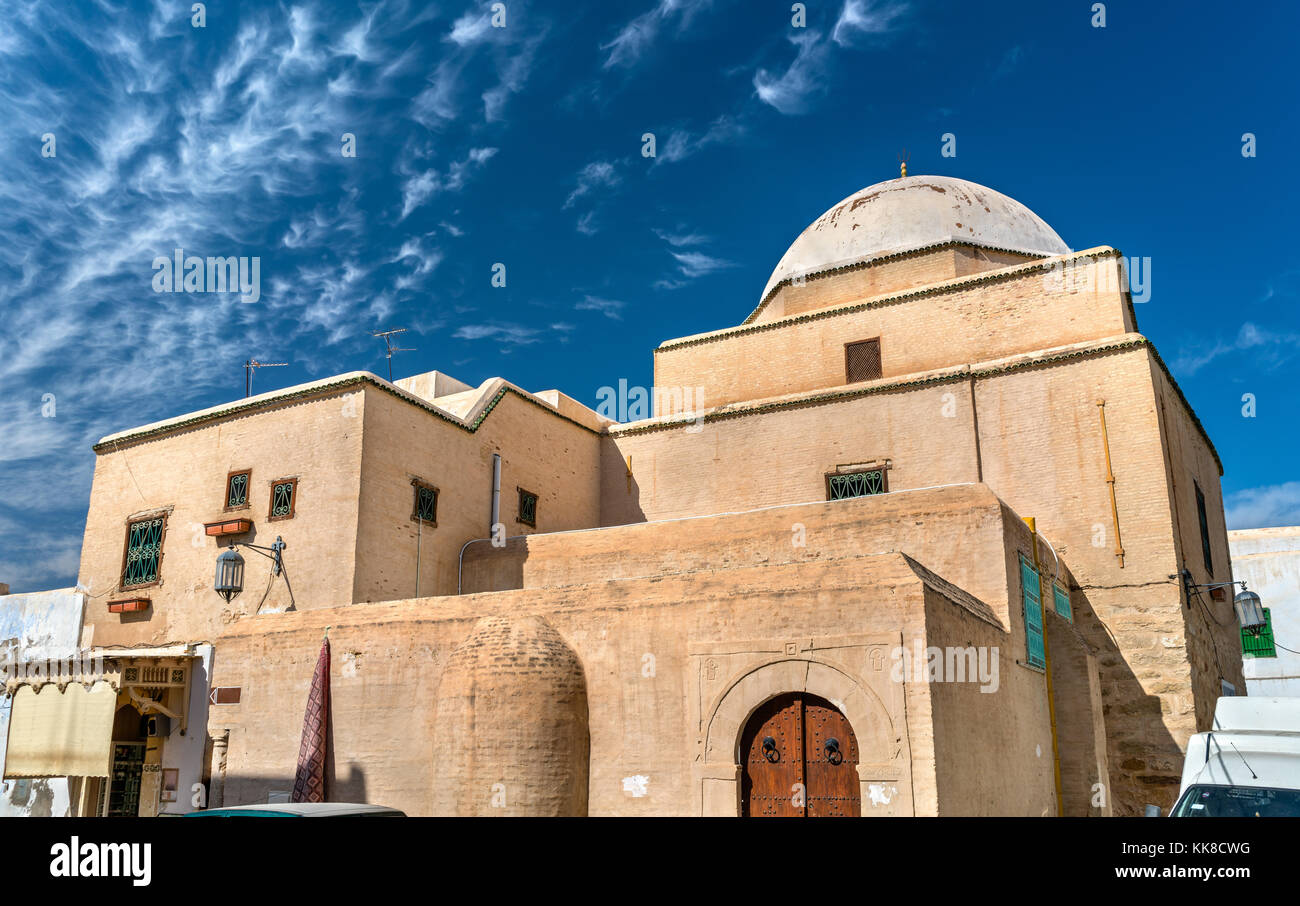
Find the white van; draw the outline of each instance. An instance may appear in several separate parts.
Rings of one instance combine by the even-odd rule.
[[[1169,816],[1175,817],[1300,817],[1300,698],[1224,696],[1217,701],[1212,731],[1191,736],[1187,748],[1179,797]]]

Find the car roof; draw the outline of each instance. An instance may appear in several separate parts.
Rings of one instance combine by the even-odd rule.
[[[191,812],[188,816],[233,817],[322,817],[377,816],[404,817],[405,813],[399,810],[383,806],[357,803],[268,803],[225,807]]]

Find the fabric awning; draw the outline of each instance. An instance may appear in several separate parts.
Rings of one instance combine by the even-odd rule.
[[[77,683],[70,683],[62,693],[54,683],[45,684],[37,693],[30,685],[21,686],[15,693],[12,705],[4,770],[5,778],[63,777],[68,776],[107,777],[111,768],[113,723],[116,707],[117,693],[107,682],[98,682],[89,690]]]

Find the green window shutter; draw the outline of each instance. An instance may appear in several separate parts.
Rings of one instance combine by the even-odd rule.
[[[1072,614],[1069,597],[1065,590],[1059,586],[1054,585],[1054,604],[1056,613],[1064,617],[1072,622]]]
[[[1021,556],[1021,573],[1027,645],[1027,661],[1030,666],[1045,668],[1046,661],[1043,634],[1043,618],[1039,574],[1030,562]]]
[[[1271,613],[1269,608],[1263,608],[1265,624],[1256,631],[1249,630],[1244,628],[1240,630],[1244,657],[1260,658],[1277,657],[1271,623]]]

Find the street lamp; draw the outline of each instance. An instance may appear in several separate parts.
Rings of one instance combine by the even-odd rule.
[[[244,560],[233,545],[218,556],[216,564],[216,570],[214,582],[214,589],[228,603],[242,592],[244,567]]]
[[[1181,573],[1169,576],[1171,579],[1182,578],[1188,597],[1188,606],[1191,607],[1191,598],[1193,594],[1199,594],[1199,589],[1213,589],[1240,585],[1243,590],[1234,597],[1234,608],[1241,628],[1257,633],[1266,623],[1261,600],[1257,594],[1247,589],[1245,581],[1196,584],[1192,582],[1192,576],[1189,570],[1184,569]]]
[[[1256,632],[1265,625],[1266,621],[1260,597],[1255,593],[1244,588],[1243,582],[1243,590],[1234,597],[1234,606],[1241,628]]]
[[[242,592],[245,562],[236,549],[241,546],[255,551],[272,560],[272,575],[277,576],[284,573],[292,605],[293,595],[284,566],[282,552],[287,546],[279,535],[272,546],[266,547],[245,543],[241,544],[233,543],[217,557],[214,581],[214,590],[228,603]]]

